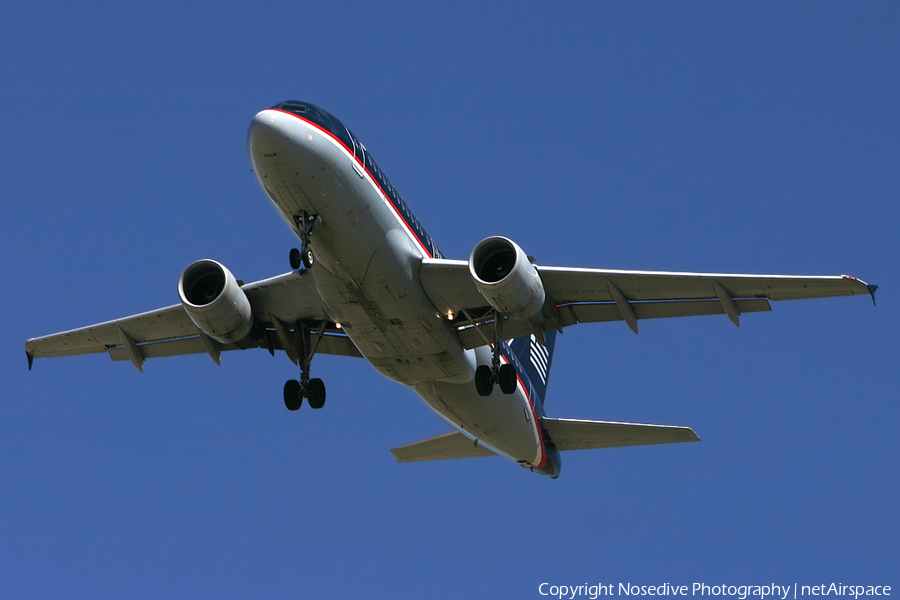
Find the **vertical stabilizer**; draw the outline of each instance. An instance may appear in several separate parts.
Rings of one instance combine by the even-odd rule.
[[[509,342],[509,348],[516,356],[522,368],[530,380],[532,386],[543,404],[549,379],[549,375],[557,332],[553,330],[544,332],[545,346],[533,335],[514,339]]]

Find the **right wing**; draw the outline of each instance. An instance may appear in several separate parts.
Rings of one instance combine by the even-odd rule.
[[[876,287],[849,276],[796,276],[637,271],[549,267],[535,265],[556,314],[545,322],[545,329],[561,328],[580,323],[624,320],[637,333],[637,320],[683,316],[726,314],[737,325],[741,313],[771,310],[769,301],[865,294],[874,294]],[[472,348],[489,343],[493,338],[493,314],[472,280],[466,260],[424,259],[421,270],[421,280],[428,295],[441,314],[454,314],[463,346]],[[530,324],[508,319],[503,324],[503,336],[507,339],[533,334]]]
[[[251,283],[242,287],[251,303],[257,327],[251,341],[245,345],[223,344],[211,339],[198,329],[180,304],[83,328],[28,340],[25,346],[30,368],[34,358],[108,352],[113,360],[132,360],[139,369],[146,358],[208,352],[218,363],[220,351],[260,347],[270,350],[285,350],[296,363],[294,345],[297,326],[302,323],[313,330],[312,334],[319,342],[315,352],[362,357],[351,340],[327,317],[312,278],[307,272],[301,271]]]
[[[544,418],[541,419],[543,427],[554,446],[560,451],[669,443],[701,441],[692,429],[684,427],[581,420]]]

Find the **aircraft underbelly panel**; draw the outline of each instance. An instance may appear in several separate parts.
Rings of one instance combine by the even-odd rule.
[[[471,382],[475,368],[474,354],[464,349],[454,331],[437,315],[411,275],[403,271],[392,279],[370,282],[358,287],[322,269],[313,271],[318,291],[335,320],[340,322],[354,343],[374,367],[387,376],[406,385],[414,385],[426,380]]]
[[[489,397],[478,396],[472,384],[450,384],[439,382],[425,382],[416,387],[416,391],[431,408],[452,425],[459,428],[481,444],[516,461],[536,466],[541,458],[541,448],[527,399],[521,387],[512,395],[503,394],[498,386]]]

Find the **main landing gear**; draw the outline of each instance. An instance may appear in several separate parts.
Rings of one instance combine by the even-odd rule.
[[[504,364],[499,366],[495,374],[492,368],[486,365],[481,365],[476,369],[475,380],[476,390],[480,396],[488,396],[492,393],[495,382],[500,384],[501,391],[505,394],[511,394],[515,392],[517,384],[517,375],[514,367],[510,364]]]
[[[320,226],[322,221],[321,217],[317,214],[310,214],[305,211],[302,211],[294,217],[302,244],[301,249],[292,248],[289,255],[290,265],[293,270],[298,270],[302,264],[306,269],[310,269],[314,265],[315,258],[310,247],[310,242],[312,231]]]
[[[500,354],[502,341],[501,328],[502,318],[499,312],[495,311],[494,316],[494,341],[491,345],[492,351],[492,366],[482,365],[477,368],[475,374],[475,385],[479,396],[489,396],[492,392],[495,383],[499,383],[502,392],[507,395],[515,392],[517,385],[517,376],[514,365],[507,363],[501,365]]]
[[[303,323],[298,323],[294,333],[295,342],[294,347],[297,353],[298,363],[301,369],[301,380],[288,380],[284,387],[284,402],[288,410],[295,411],[300,408],[304,397],[308,399],[309,405],[314,409],[319,409],[323,407],[326,397],[325,385],[321,379],[309,377],[311,360],[324,330],[325,324],[324,321],[317,330],[316,343],[312,343],[311,329]]]
[[[285,383],[284,390],[284,401],[288,410],[295,411],[300,408],[304,397],[308,398],[309,405],[314,409],[318,409],[324,406],[326,394],[324,383],[321,379],[316,378],[308,380],[304,388],[304,384],[296,380],[289,380]]]

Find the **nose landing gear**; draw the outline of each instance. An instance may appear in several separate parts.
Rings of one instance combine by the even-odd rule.
[[[322,221],[321,216],[317,214],[310,214],[305,211],[299,211],[301,212],[293,217],[302,243],[301,249],[291,249],[289,256],[290,263],[292,270],[298,270],[302,264],[307,269],[312,268],[315,258],[310,247],[310,243],[312,231],[320,226]]]

